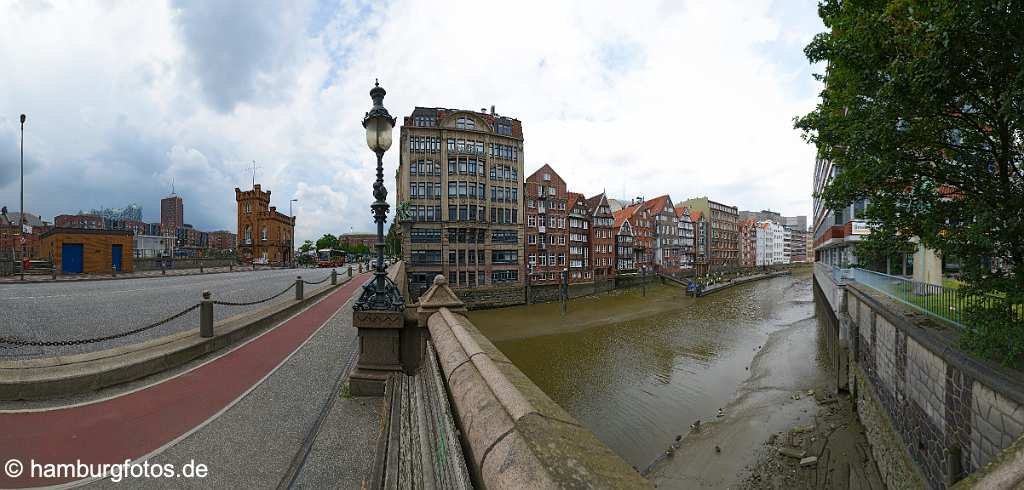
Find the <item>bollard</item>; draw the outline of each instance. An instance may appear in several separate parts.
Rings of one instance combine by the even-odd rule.
[[[117,270],[115,265],[112,265],[112,277],[116,277]]]
[[[348,270],[348,274],[347,274],[350,279],[353,277],[353,271],[351,265],[349,265]]]
[[[331,279],[330,281],[331,285],[336,285],[337,283],[337,273],[336,269],[332,269],[331,275]]]
[[[229,272],[233,272],[233,262],[229,262]]]
[[[303,287],[304,285],[301,276],[297,276],[295,288],[295,300],[303,300]]]
[[[166,262],[163,260],[160,261],[161,267],[161,271],[162,275],[166,275]]]
[[[213,301],[210,299],[212,294],[208,291],[202,291],[202,300],[200,306],[200,336],[206,338],[213,337]]]
[[[203,262],[200,262],[200,272],[201,274],[205,272],[204,271]]]
[[[56,267],[51,262],[51,278],[52,280],[56,280]]]

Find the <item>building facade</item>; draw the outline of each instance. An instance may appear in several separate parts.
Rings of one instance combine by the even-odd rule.
[[[767,266],[784,264],[784,253],[785,239],[784,228],[774,221],[767,220],[756,222],[755,232],[756,232],[756,247],[755,249],[756,257],[755,266]]]
[[[604,279],[614,276],[616,268],[615,255],[615,247],[616,243],[614,217],[605,192],[586,200],[586,205],[590,215],[590,227],[591,260],[595,279]]]
[[[652,240],[653,264],[656,271],[672,274],[680,271],[680,264],[681,254],[680,247],[681,243],[678,217],[675,208],[669,195],[663,195],[645,202],[645,206],[649,212],[652,218],[651,230],[653,235]]]
[[[183,200],[178,196],[174,194],[161,199],[161,213],[160,222],[165,234],[173,234],[177,229],[185,224],[183,213]]]
[[[748,219],[739,222],[738,226],[739,230],[740,250],[740,261],[741,267],[754,267],[756,264],[756,227],[754,219]]]
[[[679,264],[680,272],[689,272],[694,269],[695,261],[695,233],[694,224],[692,220],[690,210],[684,207],[676,207],[676,212],[679,231],[679,251],[680,249]]]
[[[410,290],[417,294],[429,287],[435,275],[444,274],[455,288],[523,285],[524,241],[523,196],[519,195],[523,187],[523,133],[520,121],[491,112],[417,107],[404,119],[400,132],[400,150],[396,197],[401,212],[398,217],[403,257],[406,262]]]
[[[841,209],[835,210],[826,207],[823,199],[819,197],[824,189],[839,172],[839,168],[826,159],[817,158],[815,164],[812,230],[815,260],[834,266],[846,267],[857,264],[857,260],[853,252],[853,245],[871,232],[864,217],[869,203],[865,198]]]
[[[53,228],[41,236],[42,254],[53,258],[55,268],[63,274],[95,273],[102,274],[109,274],[113,272],[130,272],[134,271],[133,237],[131,232],[123,230],[84,229],[70,228]]]
[[[708,241],[707,260],[710,270],[737,268],[740,264],[739,239],[738,230],[739,212],[737,208],[711,200],[707,197],[698,197],[676,204],[688,207],[693,210],[703,213],[708,222]]]
[[[591,259],[591,245],[590,238],[591,218],[583,194],[569,192],[567,204],[567,228],[569,260],[569,283],[589,282],[593,280],[593,271]]]
[[[368,233],[353,233],[343,234],[338,237],[339,243],[350,247],[354,247],[358,245],[365,245],[370,251],[375,253],[376,248],[377,236],[375,232],[371,233],[367,232]]]
[[[237,236],[229,231],[225,230],[220,230],[218,231],[208,232],[208,243],[210,249],[220,251],[232,251],[236,249],[236,244]]]
[[[526,179],[524,189],[526,221],[526,252],[531,284],[556,284],[561,281],[560,273],[568,268],[568,195],[566,182],[546,163]]]
[[[262,191],[260,184],[255,184],[252,190],[245,191],[235,188],[237,211],[237,226],[238,242],[237,249],[239,257],[246,261],[255,261],[256,263],[285,264],[292,263],[294,247],[292,240],[294,232],[295,219],[277,211],[275,206],[270,206],[271,191]]]
[[[618,212],[614,213],[613,227],[615,236],[615,268],[617,274],[635,273],[638,269],[636,261],[636,253],[637,249],[635,243],[633,229],[628,218],[628,214],[621,210]]]

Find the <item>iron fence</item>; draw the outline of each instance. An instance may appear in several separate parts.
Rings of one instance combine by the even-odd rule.
[[[988,309],[1007,308],[1005,299],[992,294],[979,294],[945,286],[915,281],[905,278],[858,268],[848,269],[832,268],[833,278],[837,278],[837,270],[840,277],[858,282],[928,315],[946,320],[962,329],[967,327],[965,313],[968,307],[974,306]],[[1018,320],[1024,319],[1024,312],[1019,305],[1014,305],[1014,312]]]

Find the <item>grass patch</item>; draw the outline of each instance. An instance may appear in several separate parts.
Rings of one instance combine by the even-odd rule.
[[[343,385],[340,391],[340,397],[343,399],[351,399],[352,395],[349,383],[346,381]]]

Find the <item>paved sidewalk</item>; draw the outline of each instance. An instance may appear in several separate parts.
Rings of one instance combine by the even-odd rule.
[[[28,413],[0,413],[0,461],[15,458],[57,463],[114,463],[154,454],[146,460],[151,464],[175,464],[178,470],[191,460],[209,467],[209,475],[202,479],[171,478],[93,482],[99,488],[144,485],[148,487],[260,488],[277,486],[286,475],[297,474],[296,483],[309,482],[349,488],[358,487],[372,460],[378,425],[379,398],[353,399],[336,398],[339,379],[347,373],[356,349],[356,331],[351,326],[351,301],[368,276],[360,276],[313,306],[246,345],[193,370],[150,387],[110,399],[76,407]],[[56,484],[63,480],[9,480],[0,475],[0,487]],[[327,401],[336,399],[333,410],[326,411]],[[318,438],[313,430],[323,418]]]

